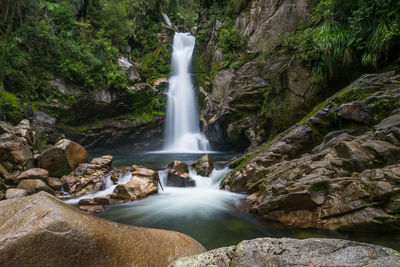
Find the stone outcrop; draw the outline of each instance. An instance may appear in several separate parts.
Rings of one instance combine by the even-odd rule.
[[[206,154],[193,163],[192,166],[196,171],[198,175],[205,176],[210,176],[214,168],[213,162],[211,156],[207,154]]]
[[[47,193],[42,192],[37,194],[19,199],[0,201],[0,261],[2,266],[151,266],[166,266],[176,259],[205,252],[204,247],[192,238],[176,232],[143,228],[120,224],[98,218],[80,211],[76,208],[66,204]]]
[[[85,148],[78,144],[70,140],[66,139],[62,139],[53,146],[41,153],[38,159],[38,163],[39,167],[48,170],[50,176],[60,177],[73,171],[80,163],[84,163],[88,161],[88,154]]]
[[[300,21],[306,19],[313,7],[313,3],[303,0],[299,1],[289,0],[253,0],[249,1],[235,1],[234,8],[236,15],[236,27],[247,42],[241,50],[236,52],[239,56],[231,61],[232,56],[223,51],[220,36],[221,29],[229,28],[227,21],[211,19],[206,9],[200,12],[198,33],[207,32],[204,44],[200,40],[195,52],[199,65],[199,69],[202,74],[198,80],[204,101],[200,98],[202,107],[201,116],[206,135],[213,147],[224,149],[235,147],[241,150],[251,149],[261,144],[278,133],[288,128],[302,118],[306,112],[329,92],[331,88],[327,88],[322,84],[312,84],[310,70],[294,55],[284,48],[285,39],[296,30]],[[221,70],[215,75],[209,75],[210,80],[204,81],[204,74],[215,70],[215,66],[221,66],[230,62],[230,66]]]
[[[122,57],[118,59],[118,63],[123,71],[125,72],[129,80],[133,82],[136,82],[141,80],[140,76],[138,72],[132,63],[130,63],[128,59],[124,57]]]
[[[114,145],[126,142],[135,142],[137,149],[154,149],[162,144],[162,130],[164,119],[163,114],[165,102],[164,89],[156,88],[146,83],[138,83],[132,80],[128,90],[114,91],[116,90],[101,90],[93,92],[85,92],[84,90],[74,91],[74,86],[68,84],[62,83],[55,84],[58,89],[63,91],[66,95],[74,97],[75,102],[65,101],[54,101],[50,104],[42,103],[37,107],[42,110],[50,110],[57,121],[56,127],[56,131],[64,134],[65,138],[73,140],[81,144],[87,148]],[[155,113],[160,113],[160,115],[152,115]]]
[[[399,187],[400,167],[400,75],[391,72],[383,74],[365,75],[319,106],[302,121],[267,143],[255,149],[231,165],[235,170],[230,173],[224,181],[224,188],[237,192],[247,191],[252,194],[247,199],[253,203],[251,211],[266,218],[294,226],[350,230],[367,230],[374,226],[383,231],[400,231]]]
[[[310,2],[303,0],[280,0],[276,1],[270,0],[251,0],[246,9],[241,12],[236,22],[237,26],[244,36],[249,36],[246,50],[251,53],[255,53],[275,48],[277,45],[281,44],[284,39],[288,37],[291,32],[295,31],[300,21],[305,19],[310,9],[311,9]]]
[[[61,178],[61,182],[65,191],[76,196],[80,196],[87,193],[93,193],[98,191],[104,188],[106,181],[107,176],[109,176],[113,159],[113,156],[107,155],[99,158],[95,158],[89,163],[82,163],[77,166],[75,170]]]
[[[151,194],[158,192],[158,186],[157,188],[158,178],[158,174],[154,171],[137,165],[133,165],[131,169],[132,171],[132,177],[129,182],[124,184],[120,184],[115,188],[114,192],[117,198],[125,200],[136,200],[141,199]]]
[[[244,150],[248,147],[252,148],[263,143],[269,137],[287,128],[301,118],[307,106],[315,104],[314,100],[323,87],[316,87],[311,84],[309,72],[296,58],[279,51],[268,59],[250,61],[234,72],[230,70],[223,70],[217,74],[212,82],[211,94],[206,95],[204,107],[201,112],[204,119],[205,132],[212,145],[230,144]]]
[[[313,238],[309,239],[301,240],[286,238],[279,239],[271,238],[260,238],[241,242],[235,246],[221,248],[212,250],[202,254],[180,259],[171,264],[170,267],[178,267],[191,266],[204,267],[208,266],[225,267],[286,266],[391,266],[395,266],[400,265],[400,253],[392,249],[379,246],[351,241],[334,239],[317,239]]]
[[[162,128],[164,124],[164,116],[155,116],[150,119],[139,118],[128,118],[124,117],[105,119],[98,123],[93,123],[78,127],[67,125],[60,125],[59,127],[61,131],[66,133],[66,136],[74,140],[79,140],[79,143],[89,148],[115,145],[125,142],[135,143],[135,150],[148,150],[157,148],[161,146],[163,134]]]

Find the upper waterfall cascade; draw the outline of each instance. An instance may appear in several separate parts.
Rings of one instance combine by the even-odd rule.
[[[202,152],[210,150],[210,146],[208,141],[200,131],[196,99],[193,88],[190,69],[195,42],[195,37],[187,33],[175,33],[173,44],[173,50],[171,67],[173,72],[169,80],[169,86],[167,98],[166,133],[166,139],[164,151],[175,153],[191,153]]]

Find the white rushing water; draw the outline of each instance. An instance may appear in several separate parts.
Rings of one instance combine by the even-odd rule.
[[[166,131],[166,140],[163,152],[176,153],[192,153],[208,151],[210,150],[209,142],[200,131],[199,122],[199,117],[197,109],[196,99],[193,87],[190,70],[195,42],[195,37],[187,33],[175,33],[173,44],[173,50],[171,68],[172,66],[172,74],[169,80],[169,86],[167,98]]]
[[[167,220],[176,218],[175,216],[189,217],[194,216],[203,217],[207,217],[217,212],[232,210],[236,206],[240,205],[241,200],[246,196],[219,189],[219,185],[221,181],[229,171],[229,167],[218,170],[214,169],[210,177],[205,177],[198,175],[192,170],[190,170],[190,176],[196,183],[196,187],[170,187],[166,185],[167,176],[168,170],[158,171],[163,190],[159,186],[159,193],[154,195],[149,196],[142,200],[127,203],[122,205],[127,205],[130,210],[124,209],[123,213],[118,212],[118,217],[122,218],[125,216],[130,217],[134,213],[138,222],[142,222],[160,220]],[[74,205],[78,203],[80,199],[86,198],[105,197],[113,192],[117,185],[113,184],[109,176],[104,190],[95,193],[82,196],[78,198],[67,200],[66,203]],[[133,175],[129,172],[117,183],[122,184],[128,182]]]
[[[135,217],[135,223],[145,225],[163,221],[165,222],[180,219],[193,217],[200,218],[205,218],[213,216],[222,212],[236,209],[242,202],[245,197],[244,195],[218,189],[221,181],[229,171],[229,168],[219,170],[214,170],[209,177],[203,177],[196,174],[190,170],[190,177],[196,181],[196,187],[170,187],[166,186],[167,174],[168,170],[159,171],[160,180],[163,185],[163,190],[159,186],[159,193],[154,195],[149,196],[142,200],[127,203],[120,206],[120,209],[109,211],[108,216],[115,217],[122,219]]]

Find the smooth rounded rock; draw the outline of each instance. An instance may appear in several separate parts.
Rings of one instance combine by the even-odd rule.
[[[23,189],[13,188],[9,189],[5,192],[5,198],[8,199],[14,199],[24,197],[29,195],[27,191]]]
[[[41,180],[37,179],[26,179],[22,181],[21,181],[17,187],[18,189],[22,189],[26,190],[29,195],[34,194],[41,191],[44,191],[54,195],[54,191],[46,184]]]
[[[227,267],[250,267],[273,266],[379,266],[400,266],[400,253],[395,250],[375,245],[345,240],[333,239],[318,239],[314,238],[302,240],[287,238],[260,238],[241,242],[236,246],[215,249],[199,255],[181,259],[170,265],[170,267],[183,267],[189,266],[204,267],[208,266]]]
[[[176,259],[205,252],[205,248],[198,242],[183,234],[171,231],[151,229],[120,224],[102,219],[80,211],[76,208],[66,204],[54,197],[44,192],[20,199],[0,201],[0,261],[2,266],[167,266]]]
[[[70,140],[66,139],[62,139],[57,143],[53,146],[45,151],[40,155],[38,159],[38,163],[39,167],[48,170],[50,176],[61,177],[69,173],[77,167],[79,163],[84,163],[88,161],[88,154],[85,148],[78,144]]]

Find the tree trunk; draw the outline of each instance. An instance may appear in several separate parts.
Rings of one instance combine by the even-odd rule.
[[[21,27],[23,25],[22,20],[22,15],[20,3],[20,0],[17,0],[17,11],[19,16],[20,22]]]
[[[9,7],[9,0],[2,0],[2,11],[1,18],[3,23],[5,23],[7,19]]]

